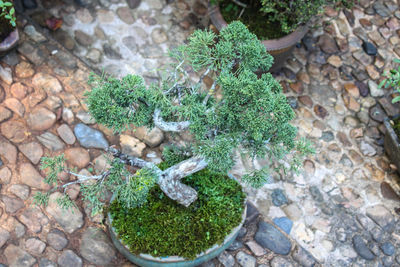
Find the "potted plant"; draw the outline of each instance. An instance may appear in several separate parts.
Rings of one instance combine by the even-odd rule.
[[[385,150],[394,164],[396,165],[398,171],[400,171],[400,143],[399,139],[400,129],[400,115],[390,120],[389,118],[385,118],[384,123],[385,128],[386,132],[384,140],[384,146]],[[396,93],[400,93],[400,67],[389,70],[389,73],[385,74],[386,78],[379,84],[379,88],[386,87],[384,88],[392,87]],[[400,96],[398,95],[392,99],[392,104],[400,102]],[[400,63],[400,59],[394,59],[394,63]]]
[[[0,56],[5,54],[5,53],[13,48],[17,45],[19,38],[18,29],[17,31],[16,24],[15,10],[12,1],[6,1],[0,0],[0,7],[1,11],[0,16]]]
[[[128,75],[120,79],[102,76],[91,76],[92,90],[87,93],[87,103],[90,113],[98,122],[119,132],[127,129],[130,125],[156,127],[165,132],[176,135],[187,133],[189,141],[184,145],[174,144],[163,149],[164,162],[158,165],[130,155],[126,155],[114,147],[110,147],[106,150],[113,157],[108,170],[93,176],[83,176],[66,168],[62,156],[42,159],[42,167],[48,171],[46,182],[57,185],[58,173],[63,171],[78,177],[73,181],[53,187],[52,191],[63,189],[80,182],[82,199],[90,201],[94,212],[100,212],[109,191],[113,195],[108,210],[111,236],[116,247],[131,261],[143,266],[196,266],[222,252],[235,238],[243,222],[245,214],[245,196],[238,182],[227,173],[235,163],[235,154],[237,150],[253,159],[270,157],[270,164],[244,175],[240,180],[255,187],[262,186],[274,172],[297,170],[306,154],[313,151],[306,140],[296,138],[296,128],[289,123],[295,115],[282,92],[280,85],[269,72],[258,77],[254,72],[260,69],[267,71],[272,63],[272,59],[258,39],[240,22],[232,22],[217,35],[211,31],[196,30],[190,37],[187,44],[180,46],[170,53],[173,62],[171,70],[162,80],[160,85],[153,84],[146,88],[142,76]],[[40,193],[35,196],[36,202],[45,203],[49,193]],[[208,88],[203,82],[207,76],[215,81]],[[67,197],[58,202],[67,207],[72,203]],[[193,73],[198,73],[198,79],[193,80]]]
[[[322,13],[324,6],[330,4],[337,5],[338,3],[342,4],[346,7],[350,7],[353,0],[346,0],[342,1],[336,0],[303,0],[305,1],[281,0],[209,0],[209,14],[212,22],[219,31],[233,20],[240,20],[247,26],[251,32],[255,33],[265,46],[267,50],[274,58],[274,63],[270,71],[276,71],[280,69],[285,61],[291,53],[295,45],[302,39],[309,29],[310,21],[317,15]]]

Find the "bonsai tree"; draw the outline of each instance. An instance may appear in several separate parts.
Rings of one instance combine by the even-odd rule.
[[[146,202],[146,195],[155,184],[170,198],[187,207],[197,199],[197,191],[180,180],[207,167],[212,172],[226,174],[235,164],[235,151],[252,159],[268,157],[271,163],[258,170],[253,170],[242,177],[243,181],[255,187],[259,187],[266,183],[273,172],[280,172],[284,170],[297,170],[302,163],[301,158],[312,150],[305,140],[296,138],[297,129],[289,123],[295,115],[281,89],[280,85],[269,72],[258,76],[255,71],[268,71],[273,60],[259,41],[242,23],[235,21],[221,31],[219,35],[207,30],[197,30],[190,36],[187,44],[178,47],[169,54],[173,60],[170,70],[160,83],[146,86],[143,78],[137,75],[128,75],[120,79],[112,77],[92,75],[90,79],[92,90],[88,92],[86,101],[90,112],[97,122],[113,129],[118,133],[135,126],[157,127],[163,131],[173,134],[187,132],[193,140],[184,146],[175,145],[163,148],[164,160],[176,163],[164,171],[155,164],[136,157],[124,154],[115,147],[110,147],[106,150],[113,158],[110,162],[111,168],[98,175],[92,176],[84,176],[66,168],[62,155],[52,158],[42,158],[42,168],[48,170],[46,181],[54,186],[52,191],[66,188],[70,185],[78,183],[82,184],[81,191],[83,198],[90,201],[95,211],[99,211],[103,205],[101,201],[108,190],[114,193],[118,201],[128,208],[139,206]],[[63,171],[76,176],[77,180],[61,185],[57,183],[59,173]],[[49,192],[36,194],[35,199],[40,204],[46,204]],[[213,77],[213,84],[206,87],[204,80],[206,76]],[[65,197],[58,202],[66,207],[72,203]],[[130,166],[140,169],[134,173],[125,167]]]
[[[0,16],[0,41],[4,40],[14,29],[16,27],[16,23],[15,10],[12,1],[4,1],[0,0],[0,11],[1,9]]]

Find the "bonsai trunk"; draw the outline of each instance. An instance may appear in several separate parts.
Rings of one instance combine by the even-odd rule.
[[[109,152],[115,157],[119,158],[124,163],[132,166],[141,168],[146,167],[155,171],[158,177],[158,181],[157,182],[163,192],[170,198],[187,207],[197,199],[197,192],[192,188],[180,182],[181,179],[199,171],[207,167],[207,163],[203,157],[194,156],[175,165],[163,171],[161,170],[154,164],[138,158],[124,154],[112,147],[110,147],[106,150]]]
[[[200,157],[192,157],[173,166],[162,172],[159,178],[158,183],[162,191],[170,198],[187,207],[197,199],[197,192],[192,188],[180,182],[181,179],[192,174],[197,172],[207,167],[207,164],[204,158]]]

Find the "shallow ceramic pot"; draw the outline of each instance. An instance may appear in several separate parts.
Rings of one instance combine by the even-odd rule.
[[[400,141],[397,135],[393,129],[389,119],[387,117],[384,121],[384,125],[386,130],[386,133],[384,139],[384,148],[386,152],[391,160],[396,166],[397,170],[400,174]]]
[[[19,39],[19,34],[17,29],[16,29],[10,33],[0,44],[0,56],[4,56],[9,51],[15,47],[18,43]]]
[[[143,267],[192,267],[197,266],[214,258],[228,248],[236,238],[240,230],[243,225],[246,218],[247,209],[247,205],[245,203],[244,208],[242,215],[242,219],[239,225],[233,229],[229,235],[225,237],[224,242],[220,244],[216,244],[212,247],[205,251],[199,254],[196,259],[192,260],[188,260],[178,256],[158,257],[154,257],[148,254],[143,254],[137,255],[130,252],[127,246],[123,244],[121,240],[119,239],[114,227],[112,227],[112,219],[109,212],[108,215],[108,221],[109,229],[112,241],[115,246],[120,253],[133,263]],[[111,200],[112,202],[114,199],[114,195]]]
[[[264,40],[261,41],[266,48],[267,52],[273,56],[274,62],[272,66],[269,71],[271,72],[275,72],[279,71],[282,67],[287,58],[291,55],[294,48],[297,43],[300,42],[307,32],[309,28],[307,25],[299,27],[293,32],[285,36],[278,39]],[[221,13],[218,5],[214,5],[209,2],[208,9],[209,15],[212,22],[215,27],[219,30],[227,26],[227,23],[223,17]]]

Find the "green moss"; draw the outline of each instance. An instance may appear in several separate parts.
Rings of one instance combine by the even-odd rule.
[[[282,27],[279,22],[274,22],[268,21],[268,17],[264,11],[260,11],[261,7],[261,1],[256,1],[245,10],[240,18],[238,18],[240,13],[242,9],[237,6],[230,0],[223,0],[219,3],[220,7],[221,13],[228,24],[235,20],[239,20],[248,27],[249,31],[253,33],[261,40],[266,40],[279,38],[284,36],[288,34],[282,31]],[[242,0],[241,2],[246,3],[250,1]]]
[[[212,174],[209,170],[204,170],[183,179],[184,183],[196,189],[198,193],[198,199],[187,208],[168,198],[158,187],[154,187],[149,194],[147,203],[140,208],[124,209],[121,204],[115,201],[110,205],[109,210],[113,220],[113,224],[119,237],[130,249],[135,254],[144,253],[159,257],[177,255],[185,258],[192,259],[198,254],[218,243],[222,243],[227,234],[240,223],[243,210],[243,204],[245,197],[238,182],[225,175]],[[161,164],[160,168],[166,168],[166,164]]]

